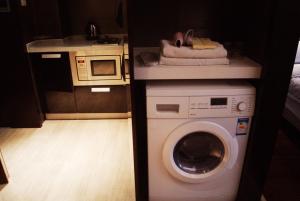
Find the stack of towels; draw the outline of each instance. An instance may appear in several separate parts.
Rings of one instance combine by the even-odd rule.
[[[217,42],[209,43],[209,45],[205,45],[201,44],[204,40],[193,40],[193,46],[185,46],[177,47],[167,40],[161,40],[161,53],[159,61],[159,65],[182,66],[198,66],[219,65],[229,65],[229,60],[227,57],[227,52],[223,45]]]

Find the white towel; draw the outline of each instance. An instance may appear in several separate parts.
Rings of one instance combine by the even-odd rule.
[[[218,43],[218,47],[213,49],[206,49],[200,50],[196,49],[192,49],[192,47],[184,46],[180,47],[180,48],[173,46],[170,42],[166,40],[162,40],[161,43],[161,49],[163,56],[167,57],[178,58],[223,58],[227,56],[227,52],[225,48],[224,48],[222,44]]]
[[[161,55],[160,58],[159,64],[161,65],[180,66],[199,66],[218,65],[225,65],[229,64],[229,59],[225,57],[221,58],[203,59],[198,59],[180,58],[175,58],[165,57]]]
[[[144,66],[154,66],[158,65],[159,61],[159,53],[151,52],[143,52],[139,53],[136,57],[136,59]]]

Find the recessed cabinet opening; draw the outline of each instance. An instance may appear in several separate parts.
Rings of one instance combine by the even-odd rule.
[[[134,16],[140,16],[132,19],[134,25],[131,30],[136,34],[132,42],[134,57],[135,76],[136,80],[167,79],[255,79],[260,78],[265,56],[263,50],[266,43],[264,39],[267,33],[266,28],[261,27],[268,19],[257,19],[253,12],[254,8],[258,14],[269,12],[267,7],[260,7],[258,11],[256,3],[232,1],[208,1],[202,0],[198,1],[178,2],[175,3],[169,0],[161,1],[142,2],[133,0],[132,4]],[[186,46],[191,49],[206,48],[201,41],[202,39],[214,41],[213,43],[217,42],[217,47],[222,47],[225,52],[225,56],[221,56],[214,53],[205,56],[199,55],[189,56],[186,50]],[[182,47],[176,47],[175,37],[182,44]],[[256,24],[255,30],[250,24]],[[209,52],[211,49],[203,49],[203,51]],[[196,39],[201,39],[199,44]]]
[[[190,29],[194,29],[194,36],[210,38],[221,43],[230,50],[230,54],[242,54],[251,57],[256,57],[255,60],[261,59],[259,55],[254,55],[254,50],[258,50],[264,44],[253,43],[257,38],[261,37],[261,41],[265,37],[263,28],[258,26],[255,31],[251,25],[259,20],[253,14],[253,9],[258,7],[255,2],[248,2],[228,1],[224,0],[220,1],[215,0],[211,1],[201,0],[197,1],[177,2],[175,3],[169,0],[161,1],[157,0],[149,2],[143,2],[132,0],[133,14],[139,18],[134,18],[132,23],[136,26],[132,27],[135,34],[133,42],[133,47],[151,47],[160,46],[161,39],[173,39],[174,33],[179,32],[185,32]],[[267,8],[261,6],[260,9],[255,11],[259,13],[267,12]],[[260,19],[262,24],[265,19]],[[261,54],[261,50],[255,54]],[[172,4],[172,9],[169,8]]]

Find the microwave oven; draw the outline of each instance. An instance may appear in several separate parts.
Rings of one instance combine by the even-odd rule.
[[[70,54],[71,66],[72,75],[73,81],[74,86],[91,85],[115,85],[124,84],[124,78],[126,77],[125,72],[123,76],[123,71],[126,72],[121,68],[125,68],[124,64],[122,64],[123,56],[122,54],[110,55],[80,54],[72,53],[74,54]]]
[[[128,54],[126,54],[124,55],[124,59],[125,73],[125,77],[128,81],[130,78],[130,69],[129,58]]]
[[[130,71],[129,58],[129,54],[128,43],[124,43],[124,44],[123,48],[124,46],[123,52],[124,50],[124,66],[125,74],[124,72],[126,80],[128,80],[129,82],[130,78]]]

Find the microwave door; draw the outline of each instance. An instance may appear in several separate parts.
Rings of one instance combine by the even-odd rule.
[[[130,69],[129,56],[127,55],[125,55],[125,59],[124,63],[125,67],[125,75],[126,79],[130,79]]]
[[[88,70],[89,80],[106,80],[104,79],[110,80],[114,80],[121,79],[121,74],[120,57],[118,56],[96,56],[92,57],[88,57]]]

